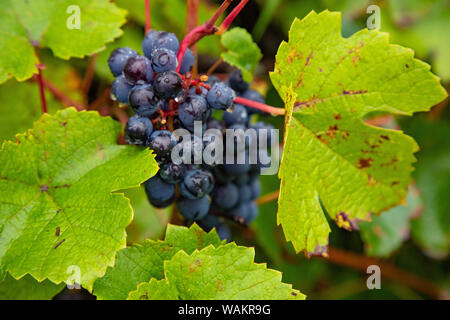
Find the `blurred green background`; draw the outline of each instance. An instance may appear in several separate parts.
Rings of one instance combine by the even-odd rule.
[[[256,247],[257,262],[267,262],[269,267],[283,272],[283,280],[308,295],[309,299],[426,299],[449,298],[450,282],[450,113],[447,100],[426,113],[408,117],[380,117],[366,120],[376,125],[403,130],[418,141],[421,151],[416,155],[418,159],[406,205],[394,208],[373,219],[373,223],[360,223],[360,231],[349,232],[337,228],[332,220],[330,259],[306,258],[302,254],[296,255],[291,245],[286,243],[281,228],[276,226],[276,201],[261,205],[259,218],[248,228],[232,225],[233,237],[238,244]],[[254,87],[267,93],[267,104],[282,107],[282,102],[269,82],[268,74],[273,68],[275,54],[280,43],[288,38],[287,33],[294,18],[302,18],[312,10],[342,11],[343,35],[348,36],[365,27],[368,16],[367,7],[372,4],[379,5],[381,17],[381,31],[390,32],[391,42],[414,49],[416,56],[430,64],[448,91],[450,82],[450,1],[414,0],[368,1],[354,0],[254,0],[249,2],[234,24],[248,30],[261,49],[263,58],[255,73]],[[43,74],[72,100],[123,121],[125,111],[117,107],[109,98],[109,89],[112,79],[106,61],[111,51],[116,47],[129,46],[139,51],[144,34],[145,14],[143,0],[114,0],[116,4],[129,12],[123,36],[108,46],[106,50],[88,59],[73,59],[68,62],[54,58],[50,51],[41,51],[41,57],[47,68]],[[36,84],[31,81],[21,83],[11,80],[0,86],[0,113],[7,114],[7,106],[14,104],[23,112],[0,118],[0,140],[9,139],[31,127],[41,114]],[[171,219],[170,210],[157,210],[150,207],[141,189],[127,191],[135,211],[135,219],[128,229],[130,245],[146,238],[162,238],[167,224]],[[152,28],[174,32],[181,38],[185,35],[186,0],[152,0]],[[208,37],[199,42],[199,72],[205,73],[219,58],[222,48],[218,37]],[[367,275],[364,270],[369,263],[381,265],[382,281],[380,290],[368,290],[366,284]],[[199,23],[208,19],[221,1],[200,0]],[[263,176],[263,194],[278,190],[278,179],[274,176]],[[48,93],[50,110],[56,110],[62,106]],[[222,63],[215,71],[221,75],[231,70],[230,65]],[[282,129],[283,119],[271,118],[270,122]]]

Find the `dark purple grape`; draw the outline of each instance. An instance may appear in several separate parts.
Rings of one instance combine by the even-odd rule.
[[[177,203],[177,207],[180,212],[186,219],[195,221],[200,220],[207,216],[210,208],[211,202],[209,196],[205,196],[197,199],[191,199],[181,198]]]
[[[195,63],[195,57],[193,53],[190,49],[187,49],[183,58],[180,68],[180,73],[182,74],[186,74],[186,73],[191,71]]]
[[[192,132],[194,131],[194,122],[199,121],[203,124],[205,123],[208,117],[208,106],[206,101],[202,96],[194,95],[187,98],[186,101],[179,105],[178,110],[178,115],[180,120],[183,124],[184,127]]]
[[[130,58],[129,58],[124,68],[124,73],[125,77],[130,84],[133,85],[140,83],[150,83],[153,78],[153,71],[150,60],[144,56],[135,56]]]
[[[222,185],[216,187],[213,194],[213,202],[215,206],[222,210],[228,210],[234,207],[238,203],[239,199],[239,190],[237,186],[230,182],[229,183]]]
[[[126,141],[130,144],[140,145],[144,145],[149,138],[153,131],[153,126],[151,121],[147,118],[141,117],[139,115],[135,115],[130,117],[127,124],[125,128],[125,137]]]
[[[207,101],[212,108],[218,110],[226,110],[232,108],[234,99],[235,99],[235,95],[232,89],[223,83],[219,82],[214,84],[209,91],[207,95]]]
[[[241,70],[237,69],[233,71],[232,71],[229,76],[228,82],[231,88],[239,93],[243,93],[250,88],[248,83],[244,81]]]
[[[160,73],[162,72],[175,71],[176,67],[177,67],[178,63],[176,56],[176,54],[172,51],[168,49],[163,48],[159,48],[159,49],[154,50],[152,54],[152,67],[154,71]]]
[[[112,94],[115,99],[120,102],[125,104],[128,103],[129,94],[133,87],[134,86],[130,85],[123,75],[119,75],[114,81],[112,85]]]
[[[175,164],[171,162],[163,165],[160,170],[159,173],[161,177],[165,182],[169,183],[174,184],[178,183],[182,181],[185,175],[186,171],[186,166],[183,164]]]
[[[170,156],[172,150],[177,143],[175,136],[169,131],[165,130],[160,130],[152,133],[149,140],[147,142],[147,146],[155,152],[157,156],[165,158]]]
[[[172,204],[175,198],[175,187],[173,184],[169,184],[165,182],[157,175],[148,180],[145,184],[145,188],[147,196],[149,200],[152,205],[158,208],[163,208],[168,206]]]
[[[165,72],[157,75],[153,83],[155,91],[160,98],[168,100],[173,99],[177,97],[182,93],[183,89],[183,85],[181,77],[175,72]]]
[[[149,117],[153,115],[158,109],[159,105],[159,99],[154,92],[153,87],[149,84],[141,84],[143,85],[138,85],[133,88],[130,93],[129,98],[129,104],[134,111],[138,114],[144,117]]]

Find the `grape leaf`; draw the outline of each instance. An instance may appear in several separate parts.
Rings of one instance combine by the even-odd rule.
[[[348,38],[341,37],[341,18],[339,13],[325,11],[319,14],[313,11],[302,20],[295,20],[290,31],[289,42],[282,42],[277,55],[275,69],[271,76],[272,81],[286,104],[286,124],[285,147],[279,174],[282,181],[279,202],[278,223],[282,225],[287,240],[292,242],[297,252],[303,250],[312,253],[323,253],[326,247],[330,230],[323,213],[322,205],[339,226],[351,230],[356,220],[368,220],[372,214],[378,214],[400,203],[405,198],[414,159],[413,153],[419,149],[414,140],[399,131],[377,128],[366,124],[361,120],[371,112],[387,112],[405,115],[427,110],[447,96],[438,79],[429,70],[430,66],[414,58],[412,50],[389,44],[387,34],[376,31],[361,30]]]
[[[160,280],[159,281],[153,278],[148,282],[140,283],[135,291],[130,292],[127,300],[178,300],[178,293],[175,287],[169,283],[166,279]]]
[[[16,141],[4,142],[0,152],[0,264],[16,279],[28,273],[39,281],[47,278],[58,284],[63,281],[76,280],[87,289],[91,288],[94,280],[105,273],[107,267],[113,265],[116,251],[126,246],[125,228],[132,220],[132,209],[128,200],[121,194],[110,194],[117,190],[135,187],[157,173],[158,167],[150,151],[131,146],[122,146],[115,144],[122,126],[110,118],[101,117],[95,112],[77,112],[72,107],[61,111],[52,116],[45,114],[28,133],[16,136]]]
[[[0,280],[0,300],[50,300],[64,288],[64,284],[57,285],[48,280],[44,280],[44,281],[40,283],[33,278],[29,274],[19,280],[14,279],[13,277],[6,273],[6,277],[2,280]]]
[[[190,255],[183,251],[179,251],[172,259],[164,263],[165,275],[167,281],[170,285],[165,282],[153,283],[152,289],[165,290],[170,292],[174,291],[171,287],[176,287],[180,300],[203,300],[207,299],[224,300],[260,300],[264,299],[279,300],[301,300],[306,297],[297,290],[292,289],[292,286],[281,282],[281,273],[267,268],[265,264],[254,264],[254,249],[237,246],[234,242],[220,247],[209,246],[199,251],[197,250]]]
[[[194,223],[190,228],[168,225],[165,241],[160,241],[148,240],[141,245],[136,245],[119,251],[114,268],[109,268],[104,277],[95,281],[94,294],[100,299],[108,299],[119,300],[126,299],[130,291],[136,290],[137,285],[142,282],[150,281],[150,278],[163,279],[164,273],[164,261],[170,259],[180,250],[190,253],[196,249],[200,249],[210,245],[219,246],[222,242],[215,232],[206,233]]]
[[[372,218],[372,222],[360,222],[358,225],[361,233],[361,237],[365,244],[365,250],[369,256],[387,257],[390,255],[401,246],[403,242],[410,238],[410,219],[421,210],[422,206],[417,190],[410,186],[406,201],[408,205],[401,205],[384,212],[379,216],[375,216]]]
[[[81,57],[101,51],[106,43],[112,41],[123,32],[119,29],[125,22],[126,11],[120,9],[107,0],[61,0],[57,1],[37,0],[30,1],[26,0],[8,0],[0,2],[0,14],[2,18],[0,22],[0,77],[0,84],[13,76],[19,81],[25,80],[37,73],[36,65],[39,61],[34,51],[34,47],[46,47],[51,48],[55,56],[66,60],[72,57]],[[75,5],[79,10],[80,29],[69,29],[76,11],[70,11]]]
[[[38,120],[42,113],[39,91],[38,87],[36,83],[19,83],[13,80],[11,80],[0,86],[0,114],[2,115],[0,118],[0,142],[7,139],[13,139],[17,133],[23,132],[32,127],[34,121]],[[54,99],[51,95],[47,94],[47,106],[50,113],[52,113],[61,108],[60,103]]]
[[[262,54],[259,48],[253,40],[250,34],[244,28],[234,28],[221,35],[221,43],[228,51],[221,54],[223,60],[231,65],[239,68],[242,72],[243,77],[246,82],[251,82],[253,79],[253,73],[257,65],[262,58]]]

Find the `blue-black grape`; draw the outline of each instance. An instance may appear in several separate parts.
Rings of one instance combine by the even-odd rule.
[[[209,75],[207,81],[205,81],[205,85],[206,84],[212,87],[215,84],[220,82],[220,79],[217,77],[213,75],[210,76]]]
[[[259,178],[258,176],[258,178],[254,178],[250,183],[249,185],[251,189],[251,199],[249,200],[255,200],[260,197],[261,193],[261,184]]]
[[[147,118],[142,117],[138,115],[133,115],[135,116],[130,117],[125,128],[125,137],[126,141],[130,144],[140,145],[144,145],[149,138],[153,131],[153,126],[151,121]]]
[[[130,85],[123,75],[119,75],[114,81],[112,85],[112,94],[115,99],[120,102],[125,104],[128,103],[129,94],[133,87],[134,86]]]
[[[178,63],[175,52],[171,50],[164,48],[158,48],[160,49],[155,49],[152,54],[152,60],[151,58],[152,66],[153,70],[158,73],[170,71],[175,71],[176,67],[177,67]]]
[[[223,83],[219,82],[213,85],[209,91],[206,98],[208,103],[213,109],[220,110],[226,110],[232,108],[234,99],[235,99],[235,95],[232,89]]]
[[[208,106],[206,101],[203,97],[196,95],[192,95],[186,99],[186,101],[179,105],[178,110],[178,115],[180,120],[183,124],[184,127],[192,132],[194,131],[194,121],[201,121],[202,125],[207,119],[208,115]]]
[[[195,57],[193,53],[190,49],[187,49],[183,58],[182,63],[181,61],[180,72],[182,74],[186,74],[186,73],[191,71],[195,63]]]
[[[186,166],[183,164],[175,164],[171,162],[163,165],[160,170],[159,173],[161,177],[165,182],[169,183],[174,184],[178,183],[182,181],[185,175],[186,171]]]
[[[129,98],[129,103],[130,107],[134,110],[134,112],[140,115],[145,117],[149,117],[153,115],[157,111],[159,106],[158,104],[160,100],[156,95],[153,88],[150,84],[141,84],[143,85],[138,85],[133,88],[130,93]]]
[[[159,208],[166,207],[174,202],[175,196],[175,185],[166,183],[157,175],[146,181],[145,186],[146,193],[149,200],[152,205]]]
[[[168,100],[173,99],[177,97],[182,93],[183,89],[183,83],[181,77],[175,72],[169,72],[159,73],[155,78],[153,84],[155,91],[160,98]]]
[[[203,196],[203,197],[195,199],[180,198],[177,202],[177,207],[180,212],[186,219],[195,221],[203,219],[208,213],[210,208],[211,202],[209,196]]]
[[[124,47],[122,48],[118,48],[113,51],[112,52],[108,60],[108,65],[112,73],[115,77],[117,77],[121,75],[124,69],[125,64],[126,64],[128,59],[133,56],[137,56],[138,54],[137,52],[128,47]]]
[[[180,183],[180,192],[182,196],[191,199],[199,198],[203,197],[211,192],[214,187],[214,178],[211,172],[201,169],[194,169],[187,171],[182,183]]]
[[[213,203],[219,208],[223,210],[228,210],[234,207],[237,203],[239,199],[239,190],[237,186],[233,183],[229,182],[229,183],[222,185],[217,186],[214,191],[213,198]]]
[[[231,88],[239,93],[243,93],[250,88],[248,83],[244,81],[241,70],[237,69],[237,70],[232,71],[229,76],[228,82]]]
[[[218,130],[222,132],[224,128],[224,127],[221,122],[216,119],[212,118],[210,118],[207,122],[206,130],[207,129],[214,129]]]
[[[256,219],[258,215],[258,207],[256,203],[254,202],[250,202],[247,204],[248,208],[247,216],[244,217],[245,223],[249,224],[250,223]]]
[[[140,83],[150,83],[153,78],[153,71],[150,60],[144,56],[133,56],[128,59],[125,65],[123,72],[127,81],[132,85]]]
[[[152,45],[153,52],[157,49],[163,48],[168,49],[176,53],[178,52],[179,48],[179,41],[175,34],[163,31],[157,33],[153,42]]]
[[[239,187],[239,202],[242,203],[246,203],[250,201],[252,197],[252,191],[250,186],[248,185],[243,185]]]
[[[164,130],[160,130],[158,131],[154,131],[147,142],[148,147],[155,152],[157,156],[165,158],[170,156],[172,150],[177,143],[177,139],[175,137],[170,131]]]
[[[243,124],[243,125],[247,123],[249,119],[248,115],[247,110],[244,106],[239,104],[235,104],[233,110],[231,111],[225,111],[223,114],[223,119],[227,126],[231,126],[235,124]]]
[[[142,43],[142,47],[144,55],[149,59],[152,60],[153,44],[160,31],[150,30],[146,35]]]
[[[238,205],[231,209],[232,210],[227,211],[227,215],[236,221],[243,224],[246,223],[246,217],[248,217],[250,208],[248,204],[249,203],[238,203]]]

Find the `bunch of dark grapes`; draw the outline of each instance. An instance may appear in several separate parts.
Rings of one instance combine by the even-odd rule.
[[[172,162],[171,151],[179,143],[186,144],[193,150],[193,154],[204,149],[213,139],[225,139],[225,129],[272,129],[263,122],[253,123],[251,117],[258,111],[233,102],[236,96],[263,103],[264,99],[257,91],[250,89],[238,70],[232,72],[226,82],[221,82],[218,78],[203,76],[195,80],[190,73],[194,65],[195,59],[193,54],[188,48],[177,73],[179,41],[174,34],[161,31],[149,31],[145,37],[142,46],[144,56],[129,48],[120,48],[113,51],[108,61],[111,71],[116,78],[112,86],[112,97],[121,103],[129,105],[134,112],[125,129],[125,138],[128,143],[148,147],[155,152],[160,169],[157,175],[148,180],[145,184],[146,193],[151,204],[158,208],[164,208],[176,202],[177,207],[188,223],[195,221],[207,232],[215,227],[222,239],[230,239],[230,230],[223,220],[230,219],[242,224],[248,224],[258,216],[258,208],[255,201],[260,195],[261,190],[259,178],[263,166],[259,164],[250,164],[248,154],[248,143],[244,142],[244,147],[237,147],[237,153],[242,152],[246,155],[244,164],[228,163],[221,164],[209,163],[189,164]],[[198,138],[194,133],[194,121],[201,121],[203,131],[216,128],[217,135]],[[177,138],[173,133],[174,129],[184,128],[190,131],[190,138]],[[216,118],[222,113],[221,121]],[[224,148],[229,147],[224,141]]]

